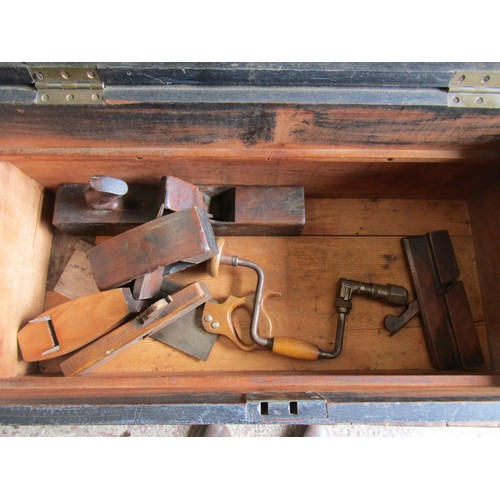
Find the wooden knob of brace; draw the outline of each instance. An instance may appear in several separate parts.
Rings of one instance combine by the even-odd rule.
[[[274,338],[272,352],[281,355],[292,358],[306,360],[317,360],[319,356],[319,347],[313,344],[299,339],[277,337],[279,338]]]
[[[207,262],[207,271],[210,276],[214,277],[218,276],[219,272],[221,257],[223,253],[225,244],[225,238],[216,238],[216,241],[218,249],[218,253],[209,260]]]

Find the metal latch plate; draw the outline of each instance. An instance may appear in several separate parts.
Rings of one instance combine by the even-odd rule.
[[[315,423],[322,423],[326,422],[328,418],[327,411],[327,401],[317,393],[306,392],[308,393],[269,394],[263,393],[251,393],[246,395],[247,411],[247,417],[249,421],[257,423],[262,422],[298,423],[302,422]]]
[[[500,109],[500,72],[496,71],[457,71],[453,76],[449,83],[448,106],[454,107]]]
[[[104,85],[100,78],[99,73],[96,67],[88,66],[70,66],[66,67],[44,66],[28,67],[35,84],[36,91],[35,103],[43,105],[74,105],[103,104],[103,91]]]

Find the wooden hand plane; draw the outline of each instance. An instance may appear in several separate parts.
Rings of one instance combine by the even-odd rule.
[[[212,297],[209,290],[203,283],[195,282],[168,296],[157,301],[140,314],[130,321],[115,329],[83,348],[61,363],[61,368],[65,376],[71,376],[89,373],[97,367],[108,361],[123,350],[148,337],[204,303]]]
[[[24,360],[29,362],[46,360],[69,353],[84,346],[113,329],[125,320],[130,315],[139,312],[147,306],[148,302],[134,299],[129,289],[119,288],[86,296],[61,304],[46,311],[32,320],[18,332],[18,343]]]
[[[159,205],[164,204],[166,214],[196,207],[208,213],[215,235],[295,235],[300,233],[305,223],[305,209],[304,190],[302,186],[251,186],[195,185],[173,176],[164,176],[158,184],[148,185],[128,184],[120,179],[103,176],[92,176],[87,184],[65,184],[58,187],[56,194],[53,223],[59,230],[72,234],[83,235],[87,234],[116,235],[154,219]]]
[[[391,315],[385,318],[385,327],[393,333],[397,332],[415,316],[420,313],[424,329],[425,339],[431,363],[437,369],[472,369],[482,367],[485,363],[463,282],[459,280],[460,272],[449,233],[444,230],[427,233],[425,235],[403,238],[402,242],[410,270],[417,299],[409,304],[407,309],[399,316]]]
[[[213,231],[206,213],[198,208],[194,207],[157,218],[114,237],[90,249],[88,255],[97,286],[101,290],[105,290],[123,285],[156,270],[161,267],[165,268],[163,274],[170,274],[210,259],[218,250]]]

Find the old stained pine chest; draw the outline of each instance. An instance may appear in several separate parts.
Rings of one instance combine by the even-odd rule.
[[[500,65],[472,63],[365,64],[235,63],[48,65],[4,63],[0,65],[0,156],[2,293],[0,299],[0,422],[21,424],[126,423],[177,423],[500,422],[500,127]],[[92,175],[107,175],[151,185],[167,174],[197,185],[256,186],[304,186],[306,223],[300,235],[226,236],[228,250],[259,263],[266,271],[266,289],[281,293],[266,304],[273,323],[273,335],[309,340],[327,351],[333,347],[337,317],[335,306],[336,283],[342,277],[373,283],[398,283],[415,295],[401,243],[402,238],[443,230],[449,231],[485,361],[481,370],[437,370],[430,362],[419,315],[393,336],[384,329],[383,318],[395,308],[357,297],[346,322],[343,352],[338,358],[313,361],[285,358],[264,350],[243,351],[220,337],[207,361],[199,361],[148,337],[84,377],[63,377],[56,359],[27,364],[20,356],[16,335],[21,327],[45,309],[50,292],[50,268],[57,250],[64,257],[64,241],[52,226],[54,194],[62,183],[86,183]],[[247,294],[256,286],[251,270],[226,268],[212,278],[198,265],[174,275],[180,285],[203,280],[217,300]]]

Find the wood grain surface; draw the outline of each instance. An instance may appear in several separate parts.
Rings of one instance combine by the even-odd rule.
[[[38,361],[58,357],[76,350],[82,347],[116,327],[126,319],[130,314],[139,312],[147,303],[134,300],[129,289],[115,289],[104,292],[83,296],[77,299],[65,302],[45,311],[34,319],[42,317],[50,317],[50,325],[44,320],[29,323],[18,332],[18,341],[24,361]],[[60,348],[56,351],[44,354],[55,346],[56,339]]]
[[[65,360],[61,364],[62,371],[67,376],[73,376],[89,373],[99,366],[107,362],[131,346],[146,338],[210,299],[211,295],[204,284],[192,283],[174,293],[167,299],[161,299],[153,304],[147,309],[131,320],[102,336]]]
[[[134,228],[92,248],[88,251],[88,256],[97,285],[101,291],[122,285],[153,271],[161,267],[166,267],[183,262],[195,264],[207,260],[218,252],[215,239],[206,213],[195,207],[158,218]]]
[[[2,267],[2,290],[0,302],[0,376],[10,377],[33,369],[33,367],[19,362],[17,336],[17,331],[43,310],[45,293],[45,288],[52,236],[50,224],[51,211],[41,186],[9,163],[0,161],[0,260]]]
[[[490,147],[497,134],[500,118],[496,110],[487,110],[456,108],[396,106],[299,105],[245,104],[200,104],[193,106],[188,104],[85,107],[76,108],[70,113],[63,107],[20,107],[8,105],[1,105],[2,122],[0,126],[0,150],[59,148],[132,147],[154,147],[169,145],[196,147],[260,147],[277,143],[290,147],[295,145],[364,146],[438,148]]]
[[[226,252],[260,263],[266,273],[266,290],[280,292],[282,296],[269,299],[265,304],[273,323],[274,336],[292,337],[316,343],[322,348],[332,350],[337,319],[334,304],[337,280],[342,277],[383,284],[393,283],[405,286],[413,299],[412,286],[400,239],[405,235],[418,234],[449,227],[462,278],[484,352],[488,345],[480,290],[466,202],[437,200],[397,200],[333,200],[307,200],[308,215],[304,233],[308,236],[290,237],[226,237]],[[433,370],[429,361],[420,320],[416,318],[392,338],[383,327],[384,316],[401,310],[356,296],[347,319],[344,352],[335,360],[303,361],[288,359],[260,349],[245,353],[226,338],[218,339],[207,362],[198,361],[152,339],[145,340],[96,370],[95,374],[150,373],[169,374],[193,372],[206,373],[239,371],[246,374],[255,371],[271,372],[291,370],[301,372],[380,370],[402,371]],[[255,273],[247,269],[222,266],[218,277],[211,277],[206,273],[205,264],[201,264],[172,276],[174,280],[182,284],[198,280],[206,283],[215,299],[221,301],[231,294],[241,296],[253,292],[256,282]],[[43,363],[43,373],[60,373],[57,363]],[[96,242],[105,241],[107,237],[98,237]],[[242,327],[248,327],[248,322],[241,321]]]
[[[500,309],[499,305],[500,289],[500,181],[490,187],[485,191],[476,195],[470,202],[470,211],[474,241],[476,246],[478,271],[485,313],[485,319],[489,334],[492,365],[496,370],[500,369]]]

